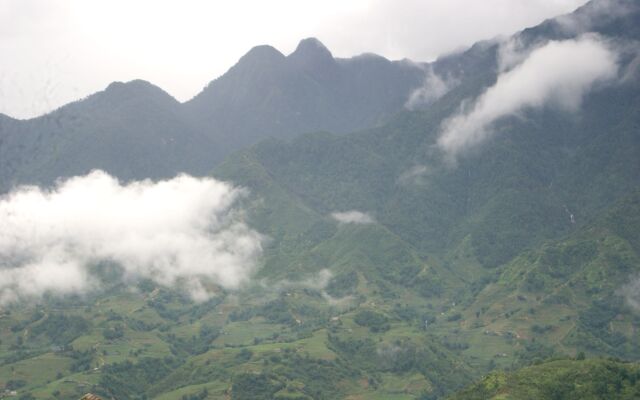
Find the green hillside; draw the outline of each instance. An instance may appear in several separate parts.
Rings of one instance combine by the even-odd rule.
[[[632,364],[620,362],[595,359],[589,360],[562,360],[547,362],[534,366],[522,369],[514,373],[492,373],[485,377],[479,382],[450,397],[451,400],[503,400],[536,399],[542,400],[563,399],[608,399],[612,400],[635,399],[640,395],[640,370],[638,364]]]

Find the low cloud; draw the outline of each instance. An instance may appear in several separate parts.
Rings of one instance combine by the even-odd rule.
[[[499,73],[503,73],[522,63],[530,54],[530,53],[534,48],[527,49],[522,43],[519,36],[513,36],[500,43],[498,50],[498,69]]]
[[[397,180],[398,184],[403,185],[420,185],[425,183],[425,179],[428,175],[432,173],[432,170],[428,167],[424,165],[416,165],[400,174]]]
[[[306,288],[314,290],[323,291],[326,287],[333,276],[330,270],[326,269],[322,269],[318,273],[308,276],[301,280],[294,281],[286,279],[274,282],[270,282],[266,280],[262,280],[261,284],[263,288],[279,291],[294,289]]]
[[[494,134],[493,126],[495,122],[507,116],[516,115],[526,109],[539,108],[547,106],[570,111],[574,111],[578,109],[584,96],[596,83],[612,79],[616,76],[618,68],[616,53],[600,38],[590,35],[573,40],[553,41],[532,51],[517,65],[499,75],[496,83],[477,98],[470,106],[443,122],[437,146],[453,159],[458,154],[483,142]],[[503,68],[508,69],[513,62],[517,62],[517,57],[512,54],[507,57],[503,55]]]
[[[375,219],[371,215],[355,210],[343,212],[335,212],[331,214],[332,218],[341,223],[352,224],[370,224],[375,222]]]
[[[156,182],[144,181],[122,184],[104,172],[96,171],[85,176],[72,178],[58,183],[54,189],[46,190],[36,187],[21,187],[0,199],[0,303],[41,296],[47,292],[55,294],[82,293],[100,288],[98,275],[102,265],[117,265],[125,282],[134,282],[140,279],[150,279],[161,285],[181,285],[197,301],[209,297],[208,285],[212,284],[231,289],[238,287],[250,277],[262,252],[262,236],[242,222],[242,213],[236,205],[238,199],[247,194],[243,190],[209,178],[195,178],[183,175],[170,180]]]
[[[273,282],[266,280],[260,282],[261,287],[269,291],[274,291],[280,293],[287,291],[301,289],[310,289],[319,293],[324,300],[331,306],[341,309],[348,307],[352,304],[354,297],[350,295],[340,298],[336,298],[328,294],[326,289],[334,275],[329,269],[323,269],[318,272],[310,275],[300,280],[294,281],[286,279]]]
[[[630,280],[630,282],[623,286],[619,293],[624,297],[628,305],[636,311],[640,311],[640,274],[634,278]]]
[[[459,80],[450,77],[442,77],[438,75],[430,67],[426,70],[424,82],[422,86],[416,89],[410,94],[409,98],[405,104],[405,108],[412,110],[421,108],[429,105],[442,97],[459,84]]]

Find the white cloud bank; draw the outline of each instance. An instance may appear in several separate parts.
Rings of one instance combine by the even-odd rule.
[[[367,224],[374,223],[375,219],[371,215],[355,210],[343,212],[335,212],[331,214],[332,218],[341,223],[356,224]]]
[[[584,36],[576,40],[552,41],[541,47],[534,50],[519,64],[508,71],[499,75],[496,83],[479,96],[470,108],[444,121],[437,144],[449,157],[454,157],[458,154],[481,143],[493,135],[492,125],[501,118],[515,114],[527,108],[539,108],[547,105],[570,111],[578,109],[585,94],[595,83],[614,78],[618,70],[616,53],[612,50],[600,39],[594,36]]]
[[[97,279],[93,273],[98,263],[105,261],[115,263],[122,268],[125,280],[130,281],[147,278],[163,285],[182,284],[196,300],[204,300],[209,295],[203,284],[210,282],[229,288],[236,288],[249,278],[261,253],[261,235],[242,222],[241,215],[235,204],[244,191],[213,179],[203,179],[182,175],[170,180],[157,182],[145,181],[122,184],[104,172],[96,171],[86,176],[72,178],[62,182],[49,192],[36,187],[22,187],[0,199],[0,304],[24,298],[37,297],[46,292],[58,294],[80,293],[97,288]]]

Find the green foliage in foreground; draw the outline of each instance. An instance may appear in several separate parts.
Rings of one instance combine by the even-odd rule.
[[[592,360],[566,360],[552,361],[525,368],[512,373],[496,372],[487,376],[477,383],[450,397],[449,400],[526,400],[530,399],[545,400],[579,399],[584,400],[630,400],[640,398],[640,365],[608,360],[594,359]]]

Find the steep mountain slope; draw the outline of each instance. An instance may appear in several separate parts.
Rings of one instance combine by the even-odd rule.
[[[307,135],[289,142],[269,141],[231,159],[216,170],[216,175],[253,188],[254,182],[247,180],[248,168],[259,168],[266,179],[305,203],[307,207],[324,216],[337,211],[358,210],[371,213],[385,227],[423,252],[448,257],[447,253],[466,240],[471,244],[474,256],[485,266],[496,266],[509,260],[525,247],[570,231],[574,226],[569,214],[574,214],[574,222],[580,224],[616,199],[640,185],[639,166],[640,142],[635,126],[640,122],[636,111],[640,105],[638,89],[609,89],[594,95],[585,102],[580,118],[568,118],[560,112],[530,113],[530,119],[509,121],[510,134],[506,134],[475,154],[460,160],[457,168],[451,168],[427,152],[437,135],[434,120],[440,112],[429,111],[403,115],[383,128],[345,137],[323,134]]]
[[[47,115],[27,121],[18,121],[2,126],[2,136],[5,140],[0,148],[3,180],[16,183],[35,182],[49,183],[59,177],[83,174],[97,168],[106,170],[123,179],[147,177],[156,178],[170,176],[182,170],[202,174],[210,168],[210,159],[215,148],[209,139],[194,128],[183,116],[178,102],[162,90],[144,81],[133,81],[128,83],[113,83],[106,89],[87,98],[63,107]],[[11,169],[4,166],[13,165]]]
[[[477,335],[483,335],[487,332],[515,332],[525,347],[543,343],[557,351],[569,352],[580,351],[600,355],[611,355],[635,359],[640,358],[637,330],[640,323],[640,319],[630,299],[634,295],[632,285],[640,272],[640,193],[636,192],[613,206],[600,217],[560,240],[548,242],[534,250],[526,252],[511,261],[500,273],[499,277],[480,292],[464,313],[468,321],[476,321],[478,326]]]
[[[210,83],[201,93],[185,104],[186,109],[193,114],[204,130],[211,133],[226,150],[236,150],[270,136],[284,138],[301,133],[320,130],[336,132],[348,132],[378,124],[401,109],[412,91],[422,83],[423,73],[419,66],[408,61],[391,62],[377,55],[363,55],[349,59],[335,59],[326,47],[316,39],[310,38],[301,41],[296,50],[286,57],[271,46],[260,46],[253,49],[223,76]]]
[[[640,88],[637,77],[594,90],[584,100],[577,114],[549,108],[525,111],[521,117],[504,119],[499,126],[501,134],[471,153],[459,158],[454,168],[434,149],[442,119],[456,111],[460,99],[470,98],[497,79],[498,48],[478,45],[461,55],[449,57],[436,63],[453,63],[455,58],[491,67],[479,69],[478,75],[467,72],[459,85],[423,111],[402,113],[385,126],[347,136],[337,136],[326,133],[309,134],[290,141],[266,141],[225,161],[213,174],[251,188],[260,201],[251,216],[253,223],[274,240],[261,275],[274,278],[329,268],[335,273],[336,287],[352,286],[354,273],[366,294],[376,293],[389,302],[407,301],[407,290],[418,296],[407,302],[418,308],[427,304],[442,311],[445,319],[431,328],[440,338],[455,334],[465,357],[481,369],[490,360],[504,367],[560,351],[571,353],[581,350],[597,354],[622,355],[636,359],[638,320],[618,292],[638,269],[637,238],[629,233],[640,230],[631,224],[637,214],[634,192],[640,187]],[[351,226],[338,223],[330,214],[352,210],[368,213],[376,222]],[[639,18],[637,8],[597,26],[602,32],[614,33]],[[551,21],[521,33],[543,43]],[[523,290],[522,278],[535,276],[542,267],[540,288]],[[289,207],[275,207],[285,198],[303,212],[293,217]],[[612,225],[610,215],[628,215],[627,228],[622,222]],[[634,59],[626,56],[621,59],[621,71],[629,71]],[[637,31],[620,32],[619,40],[634,38]],[[373,240],[375,232],[385,233],[384,241]],[[282,229],[277,221],[295,221]],[[626,237],[613,233],[626,229]],[[385,259],[377,251],[394,255]]]
[[[365,55],[349,59],[334,59],[328,50],[314,38],[302,41],[295,52],[286,57],[271,47],[260,46],[253,49],[225,74],[214,81],[191,101],[181,104],[160,89],[144,81],[111,84],[107,89],[41,117],[23,121],[14,120],[3,116],[0,120],[0,190],[5,191],[15,183],[50,183],[58,177],[82,174],[97,167],[124,179],[169,177],[181,172],[203,176],[229,153],[268,137],[291,137],[297,134],[320,129],[347,132],[379,124],[401,109],[412,91],[422,83],[423,68],[410,62],[391,62],[376,55]]]

